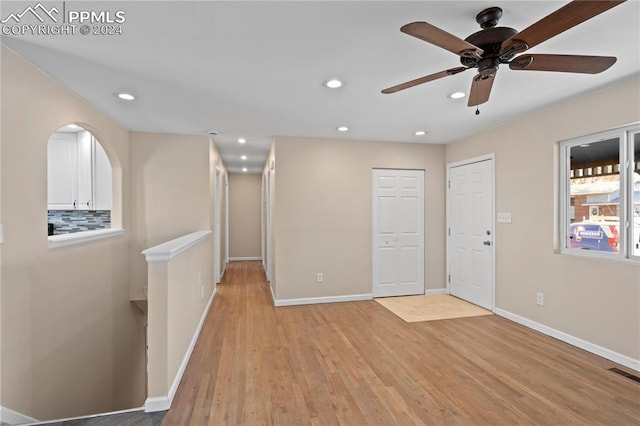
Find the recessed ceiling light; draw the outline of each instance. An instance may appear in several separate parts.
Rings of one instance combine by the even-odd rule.
[[[336,129],[341,132],[345,132],[349,130],[350,129],[346,126],[341,126]]]
[[[450,94],[447,96],[451,99],[458,99],[466,97],[464,92],[454,92]]]
[[[414,134],[417,136],[422,136],[426,134],[428,132],[424,131],[420,130],[421,131],[416,131]]]
[[[245,167],[243,167],[242,170],[242,172],[247,172],[248,169]]]
[[[323,83],[325,87],[334,89],[337,88],[341,87],[343,84],[340,80],[335,79],[332,79],[328,80]]]
[[[238,143],[242,144],[246,143],[246,139],[244,138],[239,138],[238,141]]]
[[[246,155],[242,155],[241,158],[241,160],[246,160],[247,158],[247,156]]]
[[[135,96],[129,93],[123,92],[121,92],[116,95],[119,99],[130,101],[135,100]]]

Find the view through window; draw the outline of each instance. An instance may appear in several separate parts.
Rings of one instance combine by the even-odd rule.
[[[635,126],[630,128],[614,131],[566,142],[562,146],[563,183],[565,190],[563,224],[564,248],[570,251],[581,250],[605,254],[615,257],[640,257],[640,126]]]
[[[47,146],[48,186],[48,236],[111,228],[112,189],[112,167],[104,148],[91,132],[73,123],[59,129],[51,135]]]

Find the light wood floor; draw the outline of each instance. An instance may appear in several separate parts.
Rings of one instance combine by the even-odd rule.
[[[640,384],[607,370],[612,367],[623,367],[496,316],[487,316],[407,324],[377,303],[370,301],[274,308],[260,262],[230,262],[171,408],[164,418],[163,425],[258,425],[263,424],[312,425],[513,424],[563,425],[640,425]]]

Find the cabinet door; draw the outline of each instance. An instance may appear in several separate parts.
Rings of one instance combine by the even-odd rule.
[[[78,157],[77,172],[78,186],[77,190],[78,196],[78,200],[77,209],[82,210],[88,210],[93,209],[93,184],[92,180],[93,168],[93,138],[90,132],[86,131],[81,131],[77,133],[77,141]]]
[[[111,210],[112,206],[112,170],[111,165],[106,153],[100,143],[96,139],[94,146],[94,171],[93,175],[94,181],[94,187],[93,208],[96,210]]]
[[[76,173],[77,165],[77,142],[76,135],[72,133],[56,133],[51,136],[48,145],[48,209],[53,210],[65,210],[74,209],[77,198],[77,177]]]

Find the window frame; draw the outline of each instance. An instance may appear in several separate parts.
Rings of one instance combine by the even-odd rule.
[[[559,193],[560,199],[560,253],[587,257],[640,262],[640,256],[633,254],[633,186],[634,167],[633,160],[634,136],[640,133],[640,122],[630,125],[568,140],[559,143],[560,152],[559,165],[560,189]],[[619,179],[620,183],[619,190],[620,198],[618,211],[619,221],[619,253],[613,253],[575,248],[571,248],[569,242],[569,232],[571,221],[570,215],[571,209],[570,177],[571,165],[571,148],[584,144],[598,142],[618,138],[619,148]]]

